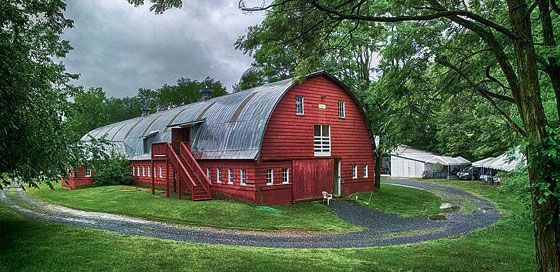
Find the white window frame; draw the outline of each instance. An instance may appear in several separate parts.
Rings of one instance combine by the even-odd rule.
[[[217,168],[216,171],[217,175],[216,176],[216,182],[218,183],[222,183],[221,171],[220,168]]]
[[[145,168],[146,167],[142,166],[142,176],[145,177]]]
[[[141,176],[140,167],[141,166],[137,166],[137,176],[140,177]]]
[[[151,177],[151,166],[148,166],[148,172],[147,170],[148,176],[149,177]]]
[[[314,156],[331,156],[331,129],[330,125],[314,125],[313,127],[314,139]],[[325,126],[328,127],[328,136],[324,136],[323,133],[323,129]],[[319,126],[320,130],[320,135],[315,135],[315,126]]]
[[[159,166],[159,178],[163,178],[163,170],[161,166]]]
[[[364,178],[368,178],[369,174],[368,175],[369,169],[369,168],[367,164],[365,164],[363,168],[363,176]]]
[[[267,176],[266,179],[266,185],[273,185],[274,183],[274,169],[266,169]]]
[[[240,169],[240,184],[242,185],[246,185],[246,173],[245,169]]]
[[[290,172],[290,169],[288,168],[283,168],[282,171],[282,184],[289,184],[290,180],[290,175],[289,177]]]
[[[85,177],[90,177],[92,176],[91,169],[90,167],[85,167]]]
[[[208,168],[206,168],[206,174],[208,179],[211,180],[211,170]]]
[[[302,96],[296,96],[296,101],[295,105],[296,109],[296,115],[304,115],[304,97]],[[301,109],[301,113],[300,111]]]
[[[227,170],[227,180],[228,184],[233,184],[233,173],[231,169],[229,167]]]
[[[357,179],[358,177],[358,168],[357,164],[354,164],[352,170],[352,177],[353,179]]]
[[[135,168],[136,167],[132,166],[132,176],[135,176],[136,173]]]
[[[345,105],[345,101],[341,100],[342,101],[338,101],[338,117],[342,119],[346,118],[346,113],[345,109],[346,109]]]

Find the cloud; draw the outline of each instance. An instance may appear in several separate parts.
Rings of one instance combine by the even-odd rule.
[[[233,48],[233,44],[238,37],[245,34],[247,27],[259,23],[264,17],[264,13],[245,14],[237,8],[237,1],[226,0],[206,1],[185,1],[182,9],[171,10],[161,15],[155,15],[149,11],[149,6],[134,7],[123,0],[106,0],[84,1],[70,0],[68,4],[66,17],[75,20],[74,28],[65,31],[63,38],[69,41],[74,48],[64,60],[68,71],[81,74],[80,79],[73,83],[87,87],[100,86],[112,97],[135,96],[138,88],[157,88],[165,84],[174,84],[179,77],[186,77],[199,80],[209,76],[221,81],[231,90],[231,86],[238,82],[241,75],[250,65],[252,58]]]

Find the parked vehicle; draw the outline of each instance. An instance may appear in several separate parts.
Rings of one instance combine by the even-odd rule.
[[[478,180],[480,177],[480,168],[471,166],[467,168],[466,168],[456,174],[459,179],[468,180]]]

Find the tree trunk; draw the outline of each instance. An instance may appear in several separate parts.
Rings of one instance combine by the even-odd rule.
[[[554,33],[554,26],[550,12],[550,0],[542,0],[537,2],[539,7],[539,16],[541,21],[543,42],[547,49],[552,50],[556,48],[557,44]],[[550,55],[545,61],[544,65],[543,63],[545,72],[547,73],[552,84],[556,99],[557,113],[560,118],[560,64],[558,59],[554,55]]]
[[[381,149],[377,148],[374,153],[375,155],[375,165],[374,184],[374,190],[380,189],[381,174],[382,160],[382,154]]]
[[[535,148],[541,144],[546,136],[546,122],[540,94],[536,55],[533,42],[530,18],[527,14],[527,4],[525,0],[508,0],[508,13],[513,32],[517,35],[514,46],[518,67],[520,101],[517,105],[524,124],[529,144],[527,152],[528,162],[529,181],[532,186],[543,183],[547,185],[549,189],[554,190],[556,185],[553,179],[544,177],[543,173],[547,173],[546,165],[543,160],[535,157]],[[558,247],[560,240],[560,231],[558,221],[558,201],[552,196],[544,197],[539,191],[533,190],[531,194],[535,237],[536,255],[538,270],[543,272],[560,271],[560,253]],[[543,197],[547,200],[543,203],[539,203]]]

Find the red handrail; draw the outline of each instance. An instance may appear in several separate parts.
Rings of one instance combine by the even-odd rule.
[[[190,167],[192,171],[195,175],[200,184],[208,194],[211,194],[210,190],[210,186],[211,182],[206,175],[190,151],[187,147],[185,143],[181,142],[180,145],[180,153]]]
[[[191,193],[193,188],[197,186],[197,185],[190,175],[185,167],[180,160],[178,156],[173,149],[171,145],[172,144],[166,143],[167,151],[168,156],[172,159],[168,161],[172,162],[172,164],[176,164],[176,167],[180,169],[182,171],[178,171],[179,173],[184,175],[189,182],[187,185],[191,189]]]

